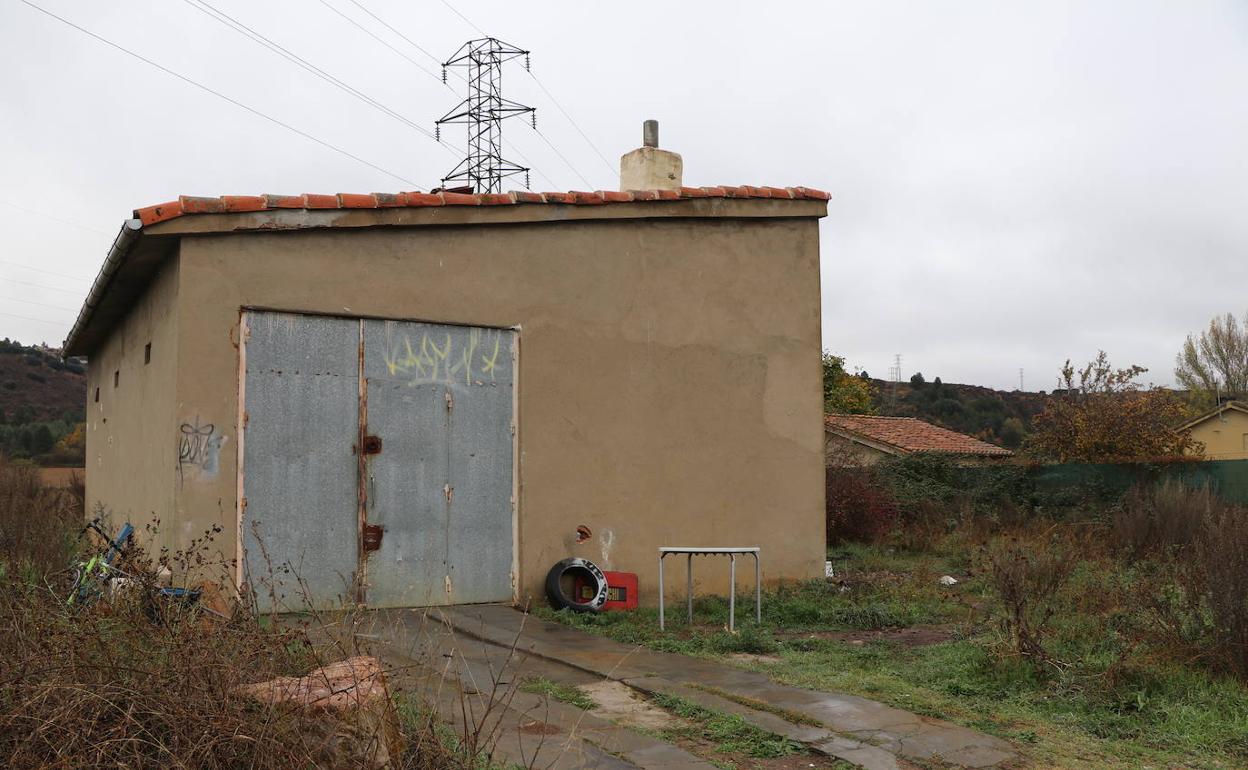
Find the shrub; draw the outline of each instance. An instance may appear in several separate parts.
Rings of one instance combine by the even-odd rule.
[[[956,457],[934,453],[916,453],[882,460],[875,468],[903,510],[924,504],[939,503],[950,509],[961,509],[981,515],[992,515],[1003,505],[1013,503],[1022,504],[1028,502],[1030,493],[1026,470],[1023,466],[1011,464],[987,465],[962,465]]]
[[[1043,644],[1058,606],[1057,597],[1071,574],[1075,561],[1054,541],[1042,544],[1031,544],[1015,538],[997,541],[985,547],[992,588],[998,603],[1000,625],[1012,652],[1036,663],[1045,663],[1053,660]]]
[[[826,473],[826,512],[827,540],[829,544],[850,540],[870,542],[880,539],[890,531],[897,521],[898,511],[896,503],[876,474],[872,469],[863,467],[828,467]]]
[[[1111,533],[1113,544],[1134,559],[1166,553],[1177,553],[1197,539],[1208,516],[1216,509],[1224,507],[1208,486],[1189,486],[1180,480],[1167,479],[1156,485],[1137,484],[1124,495],[1113,515]]]
[[[1191,593],[1199,592],[1204,596],[1212,619],[1212,630],[1219,666],[1231,672],[1243,681],[1248,681],[1248,599],[1248,528],[1248,509],[1226,506],[1216,506],[1206,515],[1206,523],[1196,540],[1193,552],[1198,569],[1181,573],[1197,579],[1185,588]]]

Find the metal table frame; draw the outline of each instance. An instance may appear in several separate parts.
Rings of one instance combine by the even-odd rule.
[[[729,631],[735,631],[735,592],[736,556],[743,554],[752,554],[755,562],[755,610],[756,622],[761,622],[761,582],[760,547],[706,548],[678,547],[659,547],[659,570],[658,585],[660,630],[665,630],[664,557],[674,554],[685,554],[687,558],[687,619],[691,624],[693,619],[692,600],[692,559],[694,555],[728,555],[730,559],[729,575],[730,579]]]

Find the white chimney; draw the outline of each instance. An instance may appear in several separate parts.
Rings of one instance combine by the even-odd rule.
[[[622,156],[620,163],[620,187],[622,191],[635,190],[677,190],[682,186],[683,164],[681,155],[658,148],[658,122],[654,120],[645,120],[643,127],[643,146]]]

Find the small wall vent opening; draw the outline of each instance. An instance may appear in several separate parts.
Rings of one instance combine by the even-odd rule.
[[[144,364],[150,364],[151,356],[151,343],[149,342],[145,344],[144,353]]]
[[[119,370],[115,370],[114,375],[114,388],[119,387],[119,377],[120,373]]]
[[[98,403],[100,399],[100,390],[98,386],[94,390],[94,403]]]

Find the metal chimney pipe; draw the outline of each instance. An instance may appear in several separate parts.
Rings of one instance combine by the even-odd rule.
[[[659,128],[657,120],[645,120],[643,124],[643,146],[657,148],[659,145]]]

